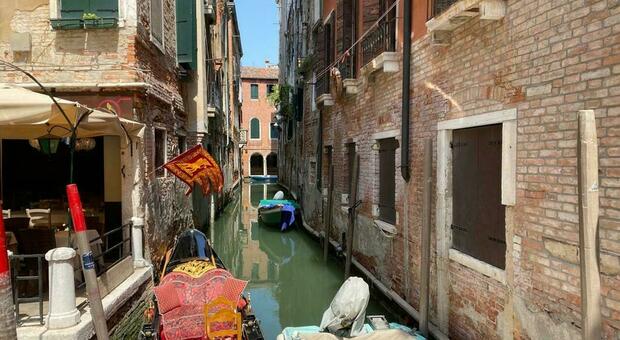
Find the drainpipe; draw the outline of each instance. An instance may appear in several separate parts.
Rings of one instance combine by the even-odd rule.
[[[402,110],[401,133],[402,142],[401,149],[401,174],[406,183],[410,180],[409,157],[409,138],[410,90],[410,65],[411,43],[411,0],[403,0],[404,4],[404,18],[403,41],[403,64],[402,101]]]

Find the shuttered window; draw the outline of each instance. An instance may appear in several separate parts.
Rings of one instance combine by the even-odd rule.
[[[162,0],[151,0],[150,19],[150,25],[151,39],[155,44],[161,48],[164,46],[163,41],[163,11]]]
[[[252,118],[250,121],[250,138],[253,139],[260,139],[260,122],[258,118]]]
[[[394,138],[385,139],[379,140],[379,176],[380,180],[379,187],[379,200],[378,204],[379,210],[379,219],[390,224],[396,224],[395,195],[395,151],[398,147],[398,141]]]
[[[251,84],[251,99],[258,99],[259,97],[259,89],[258,84]]]
[[[505,253],[506,249],[505,234],[505,208],[501,203],[501,168],[502,128],[501,124],[457,130],[453,130],[453,140],[451,145],[453,161],[452,168],[453,193],[452,224],[452,247],[464,253],[501,269],[505,269]]]
[[[177,58],[179,64],[186,64],[191,69],[195,70],[197,66],[197,43],[196,16],[195,12],[196,8],[195,0],[176,0],[177,36]]]
[[[92,13],[101,18],[118,18],[118,0],[60,0],[60,6],[61,18],[66,19],[82,19],[85,12],[86,13]]]

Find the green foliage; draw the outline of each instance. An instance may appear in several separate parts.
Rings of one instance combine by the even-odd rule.
[[[89,12],[84,12],[82,18],[84,20],[92,20],[99,19],[99,16],[98,18],[97,14]]]
[[[267,99],[270,104],[279,109],[280,114],[284,116],[288,116],[292,111],[292,106],[290,98],[291,88],[289,85],[275,85],[273,92],[268,95]]]
[[[305,78],[308,78],[308,76],[312,70],[312,67],[314,63],[312,56],[308,56],[302,60],[299,64],[297,69],[297,73]]]

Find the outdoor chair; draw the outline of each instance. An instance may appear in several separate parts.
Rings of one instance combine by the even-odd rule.
[[[38,226],[36,227],[43,226],[51,229],[51,209],[26,209],[26,215],[31,219],[30,224],[31,227]]]
[[[5,220],[9,218],[11,218],[11,209],[3,209],[2,211],[3,215],[3,219],[5,219]]]
[[[206,326],[206,334],[209,339],[229,339],[242,340],[242,333],[241,314],[229,309],[221,309],[215,313],[207,315],[205,320]]]

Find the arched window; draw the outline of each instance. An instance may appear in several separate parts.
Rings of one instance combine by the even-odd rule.
[[[258,118],[252,118],[250,121],[250,138],[253,139],[260,139],[260,122]]]

